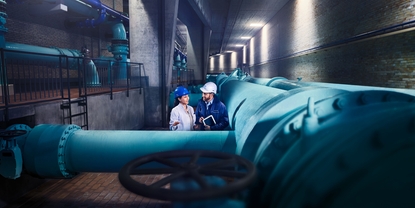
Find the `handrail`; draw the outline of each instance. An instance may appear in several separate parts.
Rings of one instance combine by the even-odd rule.
[[[75,98],[79,96],[87,96],[111,93],[111,99],[113,99],[113,93],[117,91],[127,91],[127,98],[129,95],[129,91],[132,89],[145,87],[142,82],[143,77],[140,72],[144,70],[144,64],[142,63],[112,61],[108,59],[92,59],[92,63],[95,61],[108,64],[102,64],[96,69],[98,76],[96,81],[91,82],[91,63],[88,65],[83,57],[79,57],[63,55],[55,55],[17,51],[8,49],[0,49],[1,60],[0,77],[1,86],[0,103],[0,110],[4,110],[5,115],[3,119],[7,121],[7,112],[10,107],[14,107],[58,100]],[[43,57],[47,55],[48,59],[39,58],[38,60],[26,60],[18,56],[22,54],[26,57],[29,56]],[[119,80],[118,74],[121,70],[127,70],[127,76],[126,80]],[[74,60],[73,62],[78,64],[70,65],[68,60]]]

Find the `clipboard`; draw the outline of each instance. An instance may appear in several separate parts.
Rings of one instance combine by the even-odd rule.
[[[205,125],[212,126],[216,124],[216,122],[213,116],[211,115],[209,115],[209,116],[203,119],[203,124]]]

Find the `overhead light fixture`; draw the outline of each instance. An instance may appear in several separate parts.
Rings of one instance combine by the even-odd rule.
[[[251,23],[250,26],[255,27],[259,27],[264,26],[260,23]]]
[[[250,39],[251,37],[246,36],[242,36],[241,39]]]
[[[235,51],[226,51],[223,53],[233,53]]]
[[[239,44],[234,45],[237,47],[243,47],[245,45]]]

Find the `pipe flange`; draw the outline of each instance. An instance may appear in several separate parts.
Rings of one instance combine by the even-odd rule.
[[[414,114],[413,103],[407,102],[396,103],[388,102],[384,106],[378,105],[362,107],[364,111],[359,108],[349,109],[357,115],[370,110],[375,111],[380,111],[380,113],[373,113],[353,119],[349,118],[350,113],[341,114],[336,118],[345,122],[324,123],[325,127],[313,138],[314,146],[307,146],[307,152],[303,151],[304,138],[295,143],[274,168],[268,179],[261,195],[264,203],[271,207],[293,207],[292,199],[303,197],[301,203],[294,205],[299,207],[304,206],[319,207],[323,206],[334,207],[341,204],[347,207],[361,206],[366,207],[374,204],[370,197],[384,194],[386,190],[393,190],[394,195],[386,200],[393,205],[398,202],[406,205],[408,201],[413,201],[412,198],[393,196],[404,196],[412,187],[407,181],[412,180],[413,166],[415,159],[413,155],[415,145],[414,136]],[[361,196],[359,201],[350,196]],[[378,202],[375,207],[383,204]]]
[[[9,126],[6,130],[22,130],[29,131],[33,129],[28,126],[24,124],[16,124],[14,125]]]
[[[375,114],[382,110],[382,106],[399,106],[406,103],[412,103],[412,96],[403,93],[384,91],[364,91],[360,92],[354,92],[340,95],[317,101],[312,109],[319,122],[312,127],[316,132],[324,129],[327,123],[336,124],[345,122],[345,120],[353,120],[359,115],[368,115]],[[295,143],[301,140],[305,151],[310,149],[314,146],[318,144],[317,139],[313,137],[306,137],[303,133],[303,128],[311,128],[304,126],[303,120],[308,111],[305,105],[304,108],[296,110],[290,115],[281,118],[279,122],[272,128],[271,128],[263,139],[257,150],[254,161],[259,166],[259,174],[261,178],[269,178],[274,168]],[[339,115],[344,115],[344,112],[355,112],[342,117]],[[336,117],[343,119],[332,119]],[[306,155],[306,152],[301,153]]]
[[[59,141],[58,148],[58,163],[60,171],[63,177],[67,178],[71,178],[75,176],[77,174],[67,172],[65,160],[65,153],[66,143],[70,135],[74,132],[81,129],[79,126],[75,125],[69,125],[63,132]]]
[[[114,39],[110,42],[114,45],[128,45],[128,40],[118,39]]]
[[[10,126],[5,130],[8,131],[24,131],[27,133],[20,135],[15,136],[18,138],[22,137],[26,137],[31,131],[33,129],[28,126],[24,124],[15,124]]]

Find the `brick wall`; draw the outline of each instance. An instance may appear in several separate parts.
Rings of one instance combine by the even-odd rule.
[[[415,33],[411,27],[404,28],[393,33],[387,33],[383,36],[379,36],[343,43],[354,37],[362,34],[379,30],[396,25],[415,20],[415,1],[392,0],[367,0],[363,1],[355,0],[348,1],[332,0],[305,1],[300,0],[291,0],[277,14],[247,45],[246,60],[252,76],[257,77],[269,77],[282,76],[292,80],[302,76],[304,81],[312,81],[403,88],[415,88],[415,66],[414,49]],[[237,61],[242,64],[242,58]]]
[[[6,5],[8,18],[5,26],[9,30],[5,35],[6,42],[12,42],[38,46],[45,47],[54,47],[80,50],[85,45],[89,48],[93,57],[96,58],[100,56],[105,56],[110,57],[113,55],[107,51],[107,46],[111,44],[111,32],[109,26],[101,26],[94,28],[89,28],[69,27],[65,26],[65,20],[69,17],[76,17],[76,15],[70,14],[70,11],[66,12],[52,13],[54,14],[47,13],[33,14],[33,5],[29,5],[28,3],[22,4],[15,3]],[[113,7],[115,4],[115,10],[122,11],[122,0],[116,0],[113,6],[113,1],[106,0],[101,2],[109,7]]]

